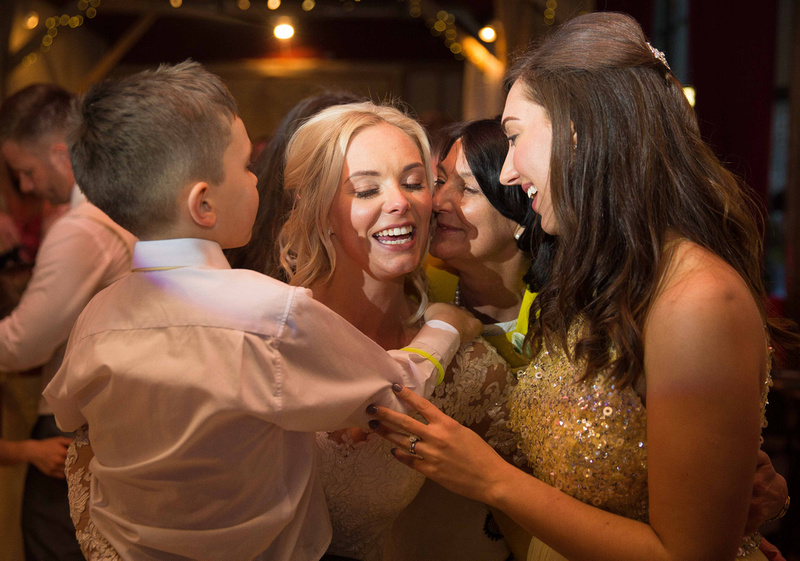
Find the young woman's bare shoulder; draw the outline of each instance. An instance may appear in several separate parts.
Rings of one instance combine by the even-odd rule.
[[[693,306],[699,304],[712,305],[738,305],[753,302],[753,297],[744,280],[730,265],[717,255],[692,242],[684,241],[677,247],[664,276],[661,287],[654,300],[653,311],[664,308]]]
[[[713,332],[735,330],[741,335],[745,333],[756,334],[763,338],[763,326],[759,309],[745,281],[733,268],[717,255],[691,242],[683,242],[677,248],[664,277],[664,281],[651,306],[647,319],[646,330],[653,332],[663,332],[672,338],[682,334],[682,338]]]
[[[750,377],[754,371],[762,375],[766,362],[766,337],[759,308],[744,279],[722,259],[693,243],[679,249],[671,263],[661,291],[656,296],[647,317],[644,335],[646,368],[649,387],[657,374],[664,379],[662,365],[670,365],[666,372],[667,378],[685,381],[684,376],[697,380],[704,380],[710,383],[727,383],[739,372],[746,383],[757,380]]]

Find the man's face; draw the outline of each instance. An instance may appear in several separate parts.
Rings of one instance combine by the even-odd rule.
[[[62,144],[55,144],[51,145],[46,142],[37,144],[27,143],[20,143],[9,140],[0,145],[0,152],[19,181],[20,188],[23,193],[36,195],[45,199],[54,204],[61,204],[69,201],[71,191],[74,184],[74,178],[66,151],[66,147]]]

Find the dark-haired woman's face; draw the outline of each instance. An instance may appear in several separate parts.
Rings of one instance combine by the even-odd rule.
[[[517,226],[513,221],[502,216],[490,203],[473,175],[464,155],[460,139],[454,144],[446,158],[437,165],[436,189],[433,199],[433,209],[437,220],[430,248],[431,254],[457,269],[475,262],[506,259],[518,252],[514,235]]]
[[[552,235],[558,235],[558,225],[553,207],[550,180],[550,164],[552,141],[553,136],[551,123],[544,108],[530,100],[525,94],[523,86],[518,80],[511,89],[507,98],[502,119],[503,128],[509,140],[509,150],[499,179],[504,185],[520,186],[531,200],[531,208],[541,216],[541,224],[544,231]]]

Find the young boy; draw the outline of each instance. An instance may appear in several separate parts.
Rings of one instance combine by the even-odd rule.
[[[123,559],[318,560],[331,540],[325,500],[314,472],[312,431],[367,425],[366,406],[373,401],[400,409],[391,389],[392,382],[419,388],[437,377],[436,357],[444,365],[460,344],[454,330],[426,325],[411,346],[423,353],[386,352],[300,288],[292,287],[251,271],[230,269],[221,250],[248,242],[257,206],[256,179],[249,170],[250,141],[232,98],[218,77],[189,62],[95,85],[82,100],[69,147],[77,178],[90,200],[143,241],[135,246],[132,273],[101,293],[87,306],[73,330],[64,363],[45,393],[63,430],[74,430],[87,423],[95,456],[91,463],[91,521]],[[453,308],[443,311],[446,321],[460,326],[466,340],[477,334],[478,326]]]

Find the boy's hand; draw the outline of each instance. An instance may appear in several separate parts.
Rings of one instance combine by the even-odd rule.
[[[461,342],[466,342],[472,340],[480,334],[482,329],[482,323],[478,320],[468,311],[450,304],[438,303],[433,303],[428,306],[424,315],[424,321],[439,320],[449,324],[459,331]]]

